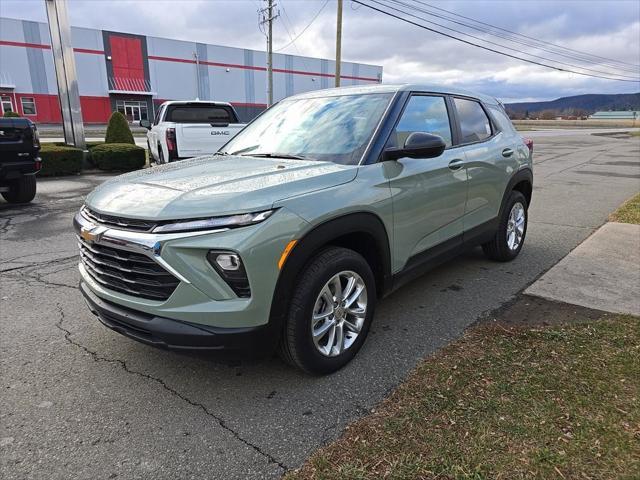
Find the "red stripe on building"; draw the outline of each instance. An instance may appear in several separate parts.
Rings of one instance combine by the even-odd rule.
[[[251,107],[266,108],[268,104],[260,103],[251,103],[233,102],[229,102],[232,106],[245,107]]]
[[[0,46],[11,46],[27,48],[46,49],[51,49],[51,45],[21,42],[9,41],[4,40],[0,40]],[[104,55],[104,51],[98,50],[79,48],[73,48],[74,52],[79,53],[96,54],[100,55]]]
[[[61,123],[62,121],[59,101],[57,95],[45,94],[23,93],[15,93],[16,105],[19,113],[24,115],[21,99],[26,97],[34,100],[36,108],[36,115],[25,115],[25,117],[39,123]],[[81,96],[80,99],[83,118],[83,123],[107,123],[112,111],[109,97],[93,96]]]
[[[104,51],[89,49],[79,48],[75,48],[73,49],[75,53],[82,53],[91,54],[104,55],[105,52]]]
[[[52,49],[50,45],[30,43],[0,40],[0,46],[12,46],[29,48],[50,49]]]
[[[234,68],[261,71],[267,71],[266,67],[224,63],[205,61],[198,62],[203,65],[216,66],[226,68]],[[289,73],[299,75],[314,76],[321,77],[334,78],[335,75],[316,72],[310,72],[295,70],[273,68],[273,72],[278,73]],[[197,62],[192,59],[187,59],[149,55],[147,59],[154,60],[194,64]],[[378,78],[340,75],[342,79],[347,79],[378,82]]]

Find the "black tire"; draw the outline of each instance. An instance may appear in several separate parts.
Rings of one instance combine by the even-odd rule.
[[[149,160],[149,165],[152,166],[156,163],[154,162],[156,162],[151,150],[149,141],[147,139],[147,149]]]
[[[158,164],[162,164],[166,163],[164,157],[162,147],[159,143],[158,148]]]
[[[337,247],[330,247],[317,254],[307,265],[296,282],[279,348],[279,355],[288,363],[308,373],[319,375],[335,372],[352,360],[362,346],[368,333],[375,310],[376,294],[374,276],[368,263],[361,255],[349,249]],[[360,276],[366,287],[367,302],[363,324],[357,336],[351,345],[337,356],[324,356],[314,345],[311,328],[314,307],[319,294],[330,279],[339,273],[350,270]]]
[[[18,179],[11,182],[9,186],[9,191],[2,193],[3,198],[10,203],[27,203],[32,201],[36,194],[36,180],[35,175],[23,175]]]
[[[496,261],[505,262],[510,261],[516,258],[520,252],[524,244],[528,225],[528,207],[526,199],[522,193],[518,191],[512,191],[509,196],[505,205],[500,219],[499,220],[499,225],[493,240],[482,245],[483,251],[488,258]],[[513,208],[519,202],[524,208],[524,230],[519,245],[514,249],[510,248],[507,241],[507,230],[509,223],[509,217]]]

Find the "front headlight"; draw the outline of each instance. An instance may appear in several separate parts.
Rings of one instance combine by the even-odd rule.
[[[153,233],[167,233],[186,232],[215,229],[220,228],[231,228],[251,225],[259,223],[267,219],[273,214],[275,210],[262,211],[262,212],[233,215],[221,217],[215,217],[203,219],[187,220],[179,222],[173,222],[157,226],[153,229]]]

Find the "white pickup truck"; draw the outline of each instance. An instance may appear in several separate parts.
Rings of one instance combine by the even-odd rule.
[[[140,120],[140,126],[147,128],[147,141],[151,160],[159,164],[171,162],[182,159],[215,153],[241,130],[245,125],[238,122],[237,114],[234,109],[229,103],[221,102],[197,101],[168,101],[161,104],[156,113],[153,123],[146,120]]]

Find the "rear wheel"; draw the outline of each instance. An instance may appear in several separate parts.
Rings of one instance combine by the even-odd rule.
[[[528,221],[527,201],[523,194],[518,191],[512,191],[508,199],[502,214],[498,228],[493,240],[482,245],[484,253],[491,259],[504,262],[512,260],[517,257],[523,246],[526,234]]]
[[[321,252],[308,264],[295,288],[280,347],[280,353],[285,361],[309,373],[316,374],[325,374],[333,372],[343,367],[355,356],[364,342],[369,330],[375,307],[376,295],[374,278],[370,267],[364,258],[352,250],[336,247],[331,247]]]
[[[32,201],[36,194],[36,180],[35,175],[24,175],[19,178],[11,182],[9,186],[9,191],[2,193],[3,198],[10,203],[27,203]]]
[[[158,148],[158,164],[162,164],[166,163],[164,157],[162,147],[159,143]]]

